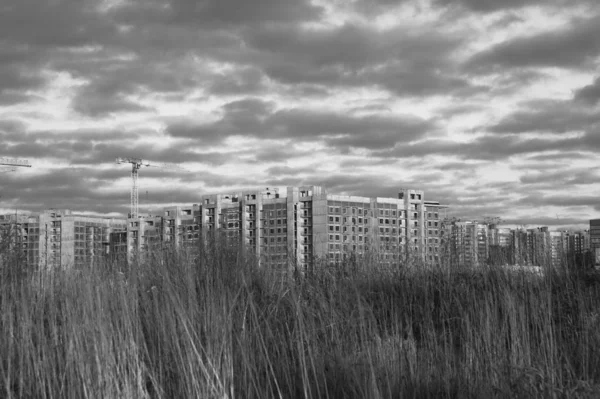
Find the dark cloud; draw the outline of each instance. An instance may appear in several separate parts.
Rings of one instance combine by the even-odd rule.
[[[589,219],[571,217],[541,216],[533,216],[531,217],[509,218],[505,219],[503,224],[519,226],[524,226],[529,229],[539,227],[547,226],[557,228],[564,226],[579,226],[587,224],[589,225]]]
[[[265,171],[267,175],[272,176],[293,176],[303,172],[303,168],[294,168],[287,166],[274,166],[269,168]]]
[[[592,84],[581,88],[575,91],[574,98],[576,102],[581,102],[589,104],[594,105],[600,102],[600,76]]]
[[[322,13],[322,9],[306,0],[258,0],[243,2],[235,0],[208,0],[201,3],[191,0],[132,0],[112,11],[120,21],[129,23],[152,22],[159,22],[171,24],[186,24],[194,26],[203,26],[228,28],[251,25],[259,25],[267,23],[293,23],[318,19]]]
[[[598,197],[590,195],[579,196],[555,195],[549,195],[541,193],[537,193],[533,195],[528,195],[521,199],[521,201],[538,204],[538,205],[562,207],[568,208],[573,207],[592,207],[598,204]]]
[[[281,139],[308,140],[323,139],[327,144],[336,147],[368,148],[372,149],[392,146],[399,142],[409,142],[437,129],[434,123],[407,116],[382,116],[378,115],[356,116],[328,111],[292,108],[272,112],[273,104],[254,98],[248,98],[223,105],[223,117],[214,123],[206,124],[197,124],[193,122],[182,122],[174,123],[167,127],[167,133],[174,137],[199,139],[209,144],[216,144],[231,136],[241,135],[265,139]]]
[[[349,24],[326,30],[314,30],[276,26],[250,32],[246,40],[248,46],[263,55],[258,62],[270,78],[285,84],[310,84],[346,87],[361,86],[375,86],[401,96],[420,95],[430,95],[438,93],[455,93],[472,89],[471,84],[459,75],[452,59],[453,52],[463,43],[463,38],[453,34],[441,34],[431,30],[411,30],[398,28],[385,31],[378,31],[367,27]]]
[[[528,156],[527,160],[536,161],[548,161],[552,166],[558,161],[581,159],[585,154],[579,151],[561,151],[559,152],[553,152],[542,154],[535,154]]]
[[[92,0],[61,0],[49,2],[41,2],[34,0],[20,0],[11,2],[9,6],[3,7],[3,11],[0,15],[0,36],[10,43],[24,43],[45,48],[50,47],[76,47],[97,44],[101,44],[103,40],[116,34],[116,28],[109,19],[104,17],[99,9],[99,2]],[[44,27],[43,32],[37,28]]]
[[[3,193],[2,198],[4,205],[12,204],[20,209],[27,209],[33,211],[50,208],[63,208],[100,213],[117,212],[125,216],[129,210],[129,187],[125,188],[122,192],[113,188],[116,180],[129,177],[128,171],[108,170],[102,170],[92,167],[71,167],[67,168],[49,170],[41,174],[23,178],[23,173],[0,174],[0,184],[9,186],[15,190]],[[147,200],[160,204],[173,203],[184,204],[198,202],[199,198],[199,193],[185,184],[178,184],[177,176],[152,168],[145,168],[140,175],[140,206],[143,212],[149,204]],[[170,183],[168,185],[150,186],[146,183],[146,178],[158,178]]]
[[[563,168],[565,169],[552,172],[544,171],[526,174],[519,179],[521,183],[535,186],[535,185],[555,187],[558,186],[563,187],[577,185],[588,185],[600,180],[600,175],[592,169],[588,168],[583,169],[569,168]]]
[[[229,71],[213,78],[209,85],[208,89],[212,95],[239,95],[256,94],[264,90],[266,85],[265,79],[263,73],[258,68],[252,67],[246,67],[233,71]]]
[[[462,159],[479,160],[496,160],[505,159],[515,155],[538,153],[546,151],[569,150],[575,149],[590,150],[600,145],[600,141],[590,134],[577,138],[551,139],[541,138],[523,139],[516,136],[484,135],[470,142],[462,143],[450,140],[427,140],[386,150],[374,151],[373,156],[398,158],[421,157],[429,155],[442,155],[455,156]]]
[[[594,110],[589,109],[574,105],[571,101],[549,100],[542,101],[532,101],[520,104],[519,110],[507,116],[494,125],[487,128],[488,132],[499,133],[530,133],[534,132],[549,133],[566,133],[586,131],[594,125],[600,122],[600,114]]]
[[[524,37],[520,37],[500,43],[475,55],[466,65],[470,68],[485,73],[501,71],[506,67],[567,67],[578,68],[595,59],[600,52],[600,16],[595,16],[579,21],[574,21],[561,28]]]
[[[459,6],[469,10],[481,13],[485,13],[503,10],[517,9],[532,5],[549,5],[553,3],[559,3],[562,1],[553,0],[549,1],[533,0],[506,0],[502,1],[488,0],[434,0],[434,3],[445,6]]]

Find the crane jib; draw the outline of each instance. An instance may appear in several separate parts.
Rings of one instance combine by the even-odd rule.
[[[20,166],[31,167],[31,165],[28,160],[9,158],[0,158],[0,165],[9,165]]]

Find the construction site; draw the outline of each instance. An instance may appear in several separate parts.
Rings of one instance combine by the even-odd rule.
[[[334,262],[375,254],[379,263],[393,265],[411,259],[430,264],[483,265],[492,257],[506,264],[538,265],[544,263],[559,264],[567,253],[581,254],[590,250],[591,238],[589,232],[552,232],[545,228],[531,230],[499,228],[495,223],[471,221],[447,221],[448,206],[434,200],[425,200],[425,191],[416,189],[400,189],[396,198],[337,195],[320,186],[253,189],[216,194],[198,195],[198,202],[184,206],[167,207],[154,214],[139,214],[139,172],[142,167],[155,167],[182,170],[178,165],[155,163],[137,158],[117,158],[116,164],[131,164],[130,210],[127,217],[112,218],[79,214],[68,209],[49,209],[36,214],[14,214],[0,215],[3,245],[17,248],[27,264],[37,268],[79,267],[107,261],[133,262],[166,248],[199,248],[209,242],[219,241],[238,246],[240,250],[255,257],[264,265],[283,270],[295,267],[308,268],[318,259]],[[20,167],[32,167],[28,161],[15,159],[0,159],[0,165],[13,171]]]

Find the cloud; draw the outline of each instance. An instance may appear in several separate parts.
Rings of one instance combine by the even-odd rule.
[[[232,71],[227,71],[213,78],[208,87],[209,92],[213,95],[241,95],[256,94],[266,89],[265,77],[261,70],[255,67],[242,67]]]
[[[179,24],[225,28],[253,25],[261,25],[267,23],[291,23],[315,20],[319,18],[323,11],[321,7],[314,5],[309,1],[303,0],[257,0],[245,2],[240,2],[236,0],[207,0],[200,3],[193,0],[170,0],[166,1],[156,0],[131,0],[112,11],[120,21],[132,23],[159,22],[178,25]]]
[[[530,173],[526,174],[520,178],[520,182],[524,184],[555,187],[559,185],[562,187],[577,185],[588,185],[598,180],[600,176],[596,171],[588,168],[583,169],[567,168],[568,169],[555,171],[553,172],[545,171]]]
[[[469,10],[481,13],[487,13],[502,10],[508,10],[517,9],[533,5],[542,5],[546,6],[550,5],[554,5],[562,2],[555,0],[548,1],[534,0],[506,0],[502,1],[488,0],[434,0],[434,3],[445,6],[459,6]]]
[[[594,16],[587,19],[566,24],[563,28],[524,37],[520,37],[500,43],[473,56],[466,65],[470,69],[485,73],[500,71],[507,67],[546,67],[580,68],[597,58],[600,48],[600,16]]]
[[[541,101],[532,101],[521,103],[518,110],[505,117],[496,124],[489,127],[486,130],[493,133],[530,133],[535,132],[559,134],[586,131],[594,125],[600,122],[600,114],[594,110],[580,107],[570,101],[552,100],[545,100]]]
[[[312,84],[344,87],[373,86],[390,91],[397,95],[430,95],[440,93],[457,92],[471,88],[470,82],[458,75],[458,69],[454,69],[453,53],[463,42],[464,38],[452,33],[443,34],[424,28],[419,30],[403,28],[376,30],[370,27],[348,23],[338,27],[315,30],[301,27],[275,26],[250,31],[245,40],[247,46],[263,55],[256,61],[270,78],[283,84]]]
[[[585,103],[591,105],[596,105],[600,100],[600,76],[591,84],[581,88],[575,91],[574,97],[575,101]]]
[[[300,141],[321,140],[334,148],[386,148],[400,142],[409,142],[422,137],[426,134],[437,129],[435,124],[415,117],[394,115],[395,116],[375,115],[360,116],[344,114],[340,112],[295,108],[273,111],[273,104],[256,98],[247,98],[226,104],[222,108],[223,115],[218,121],[207,124],[199,124],[193,121],[183,121],[170,124],[166,130],[172,137],[197,139],[209,144],[217,144],[232,136],[253,137],[257,139],[291,139]]]
[[[421,141],[407,145],[399,146],[389,149],[373,152],[373,156],[398,158],[423,157],[429,155],[442,155],[455,156],[461,159],[478,160],[498,160],[525,154],[533,154],[547,151],[568,150],[573,149],[592,150],[592,146],[600,145],[597,139],[590,135],[585,135],[578,138],[551,139],[543,138],[537,138],[525,139],[514,136],[484,135],[469,142],[462,143],[451,140],[432,139]]]

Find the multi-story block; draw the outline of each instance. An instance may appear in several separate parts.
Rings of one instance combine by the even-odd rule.
[[[443,249],[442,244],[443,234],[442,219],[442,213],[447,209],[447,205],[442,205],[437,201],[425,201],[425,219],[427,224],[425,233],[426,239],[426,248],[424,248],[425,255],[425,260],[429,263],[438,264],[440,263]]]
[[[126,229],[126,223],[124,219],[107,218],[75,214],[68,210],[61,210],[51,209],[32,216],[11,218],[11,215],[5,215],[1,220],[4,225],[13,224],[15,229],[19,231],[19,242],[28,263],[33,266],[45,268],[81,266],[92,264],[104,258],[109,253],[110,235],[112,231]]]
[[[563,265],[566,258],[566,244],[567,242],[565,233],[560,231],[548,231],[549,239],[549,262],[552,266],[557,267]]]
[[[594,259],[594,263],[596,267],[600,267],[600,219],[591,219],[590,222],[590,229],[589,233],[590,235],[590,248],[592,252]]]
[[[590,233],[588,230],[583,231],[567,232],[568,239],[567,250],[568,254],[581,254],[585,253],[590,250]]]
[[[454,221],[445,227],[445,254],[448,258],[447,259],[452,266],[469,266],[471,267],[483,265],[488,262],[489,254],[488,224],[474,221]]]
[[[129,261],[136,259],[139,255],[161,249],[165,240],[163,233],[163,216],[143,216],[136,219],[131,218],[127,219],[127,244],[126,246],[128,255],[127,257]],[[111,241],[116,244],[121,245],[120,241],[115,238]],[[111,248],[110,252],[117,253],[117,248]]]
[[[142,238],[148,236],[148,221],[155,226],[162,222],[162,242],[172,242],[176,245],[198,245],[217,238],[239,246],[242,250],[255,255],[263,264],[286,269],[293,264],[304,268],[310,266],[316,258],[327,259],[334,262],[354,256],[376,254],[384,262],[396,262],[411,255],[432,262],[439,260],[439,250],[441,225],[439,211],[445,207],[434,201],[425,202],[423,190],[400,190],[398,198],[363,197],[328,194],[324,188],[319,186],[303,186],[284,189],[246,190],[224,194],[202,195],[199,204],[190,207],[168,208],[161,217],[150,220],[143,218],[128,221],[128,237],[130,251],[145,251]]]
[[[17,256],[29,265],[37,264],[39,261],[39,223],[36,217],[27,215],[10,214],[6,215],[0,215],[0,256]]]

